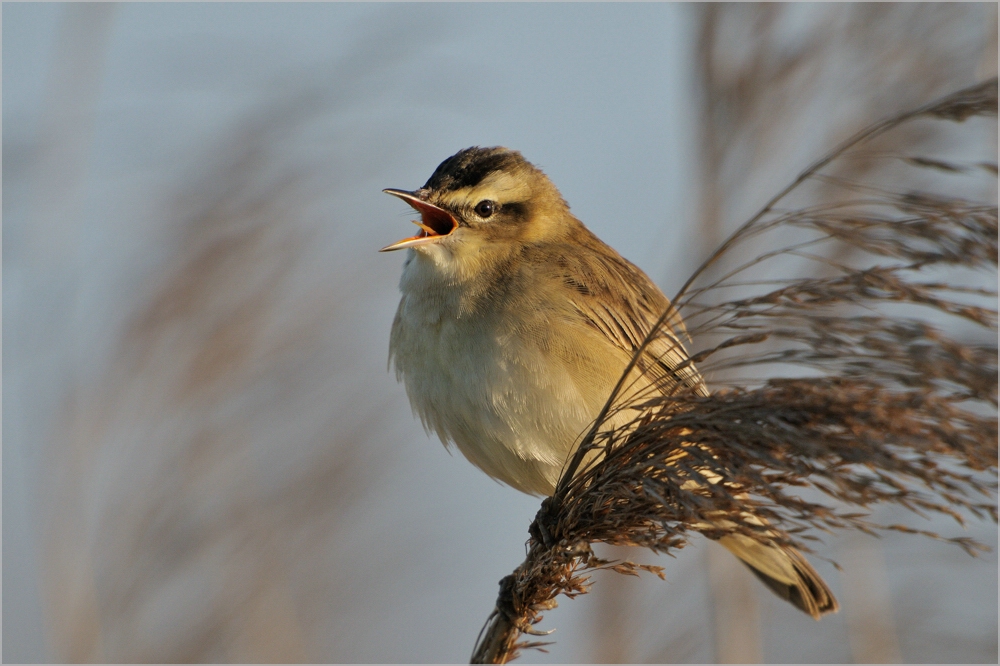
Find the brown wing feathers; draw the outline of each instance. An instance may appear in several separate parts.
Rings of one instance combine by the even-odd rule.
[[[577,254],[577,265],[560,262],[566,273],[561,277],[574,286],[573,305],[585,320],[626,353],[633,354],[643,341],[653,324],[671,304],[643,273],[613,251]],[[805,558],[793,547],[761,543],[740,534],[720,539],[720,543],[741,560],[768,588],[817,620],[823,614],[837,611],[839,607],[831,591]],[[687,389],[703,396],[709,395],[706,385],[694,365],[685,363],[689,358],[680,338],[687,335],[679,315],[675,311],[662,332],[650,342],[638,366],[653,381],[659,391],[668,395]],[[602,243],[594,237],[593,242]]]

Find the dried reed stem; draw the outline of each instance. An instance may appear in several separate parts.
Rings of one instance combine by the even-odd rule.
[[[967,166],[933,158],[902,156],[908,167],[958,173],[984,173],[994,181],[987,202],[923,191],[894,191],[883,184],[860,183],[833,173],[831,168],[883,134],[915,121],[960,121],[997,112],[997,80],[993,79],[868,127],[811,166],[720,246],[678,293],[673,307],[655,323],[564,473],[553,497],[545,499],[532,525],[527,558],[501,585],[498,600],[472,655],[473,663],[504,663],[545,642],[519,640],[522,635],[546,635],[533,629],[560,594],[572,597],[588,592],[588,572],[602,567],[637,576],[641,569],[662,575],[658,567],[595,558],[590,543],[642,546],[661,552],[684,547],[692,530],[714,539],[734,532],[799,547],[808,529],[889,529],[941,537],[903,525],[875,525],[864,510],[882,502],[903,506],[920,515],[939,513],[961,521],[968,515],[996,520],[997,404],[996,291],[979,283],[997,268],[997,207],[995,201],[995,162]],[[625,382],[633,368],[653,373],[657,362],[645,351],[657,337],[676,344],[683,333],[671,327],[678,312],[685,317],[693,347],[691,358],[717,388],[711,396],[650,393],[636,397]],[[757,258],[720,273],[720,260],[755,242]],[[810,186],[834,193],[832,199],[780,210]],[[786,270],[789,260],[810,265],[809,278],[775,278],[773,269]],[[624,411],[633,415],[628,428],[606,430],[609,417]],[[799,496],[802,488],[818,490],[832,502],[808,501]],[[948,539],[973,554],[983,547],[966,538]],[[767,531],[748,518],[748,511],[771,522]]]

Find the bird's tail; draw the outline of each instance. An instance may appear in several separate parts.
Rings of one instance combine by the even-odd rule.
[[[828,586],[801,553],[793,547],[762,543],[748,536],[740,534],[732,534],[718,539],[719,543],[747,565],[756,576],[778,595],[817,620],[824,614],[839,611],[839,605]]]
[[[749,567],[754,574],[776,594],[817,620],[824,614],[839,611],[839,605],[829,587],[800,552],[794,547],[759,541],[749,536],[738,533],[731,533],[716,540]],[[769,524],[762,518],[750,513],[742,513],[744,522],[766,528]],[[702,467],[699,472],[709,483],[716,484],[722,482],[722,476]],[[735,525],[730,520],[720,519],[701,525],[705,528],[731,528]],[[700,483],[692,479],[682,483],[681,490],[696,490]],[[682,448],[667,461],[677,461],[689,454]],[[736,494],[735,499],[748,499],[747,494]]]

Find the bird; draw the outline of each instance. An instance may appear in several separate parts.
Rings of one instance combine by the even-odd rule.
[[[602,241],[571,213],[569,206],[549,177],[514,149],[473,146],[444,159],[421,188],[412,191],[390,188],[383,191],[404,201],[420,215],[417,234],[382,248],[383,252],[407,249],[399,286],[402,296],[390,330],[389,362],[423,425],[489,476],[520,491],[537,496],[552,496],[567,462],[602,409],[643,339],[672,303],[643,272]],[[730,534],[717,539],[774,592],[814,618],[838,610],[838,603],[826,583],[798,550],[786,544],[764,543],[743,534]],[[633,391],[650,389],[669,395],[686,390],[707,397],[709,391],[680,341],[684,324],[675,312],[666,322],[677,335],[654,338],[645,356],[656,360],[633,370]],[[750,515],[748,522],[767,525],[762,519]]]

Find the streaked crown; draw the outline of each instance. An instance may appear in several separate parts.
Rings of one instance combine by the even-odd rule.
[[[422,189],[437,191],[452,191],[464,188],[470,188],[480,184],[490,174],[496,172],[516,173],[523,171],[540,172],[522,156],[520,152],[502,147],[482,147],[474,146],[462,150],[442,162],[428,180]]]

